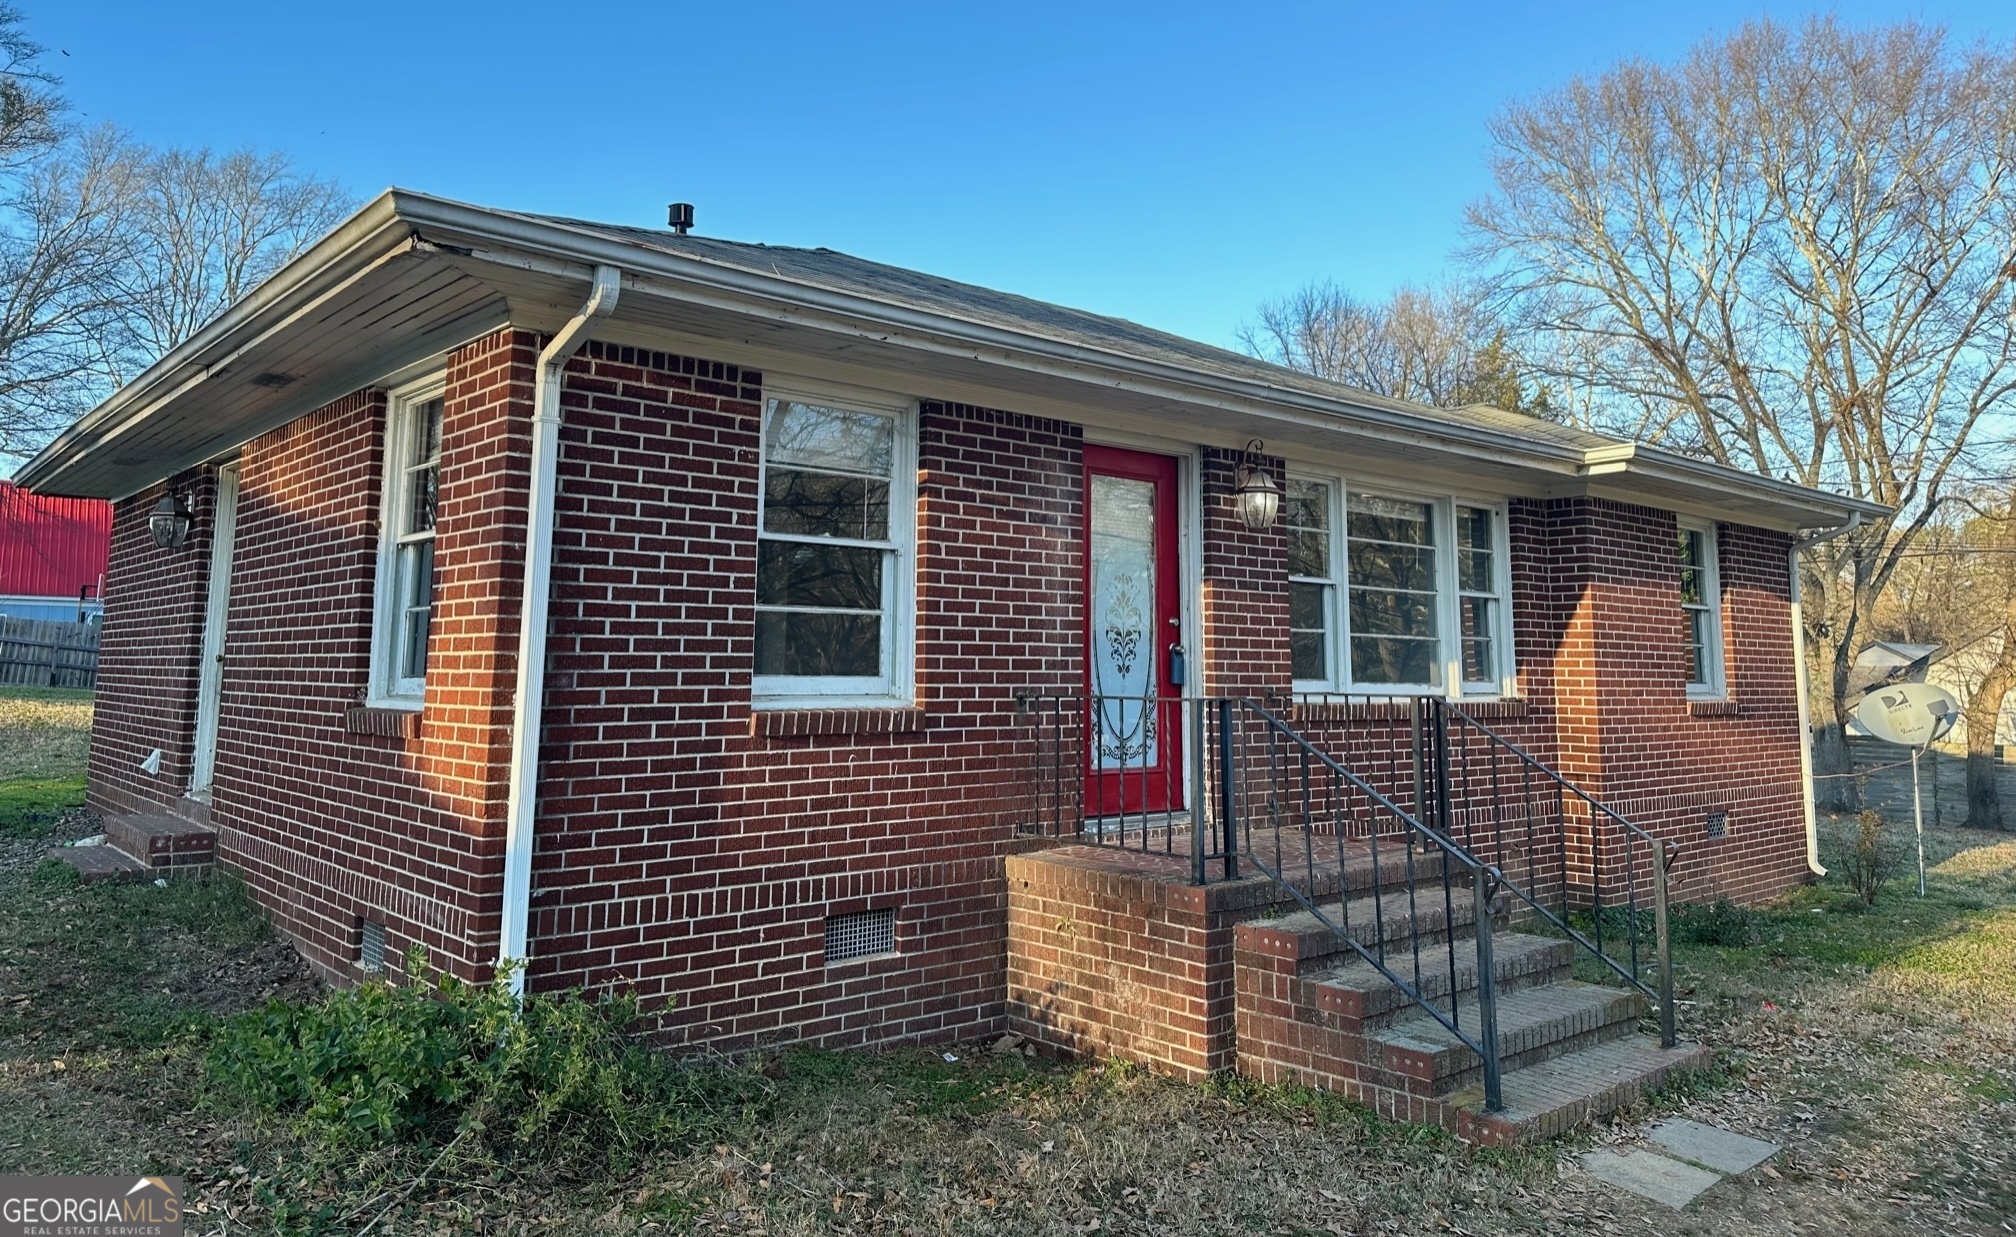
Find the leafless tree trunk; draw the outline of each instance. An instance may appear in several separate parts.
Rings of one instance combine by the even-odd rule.
[[[1975,431],[2016,389],[2016,192],[2016,60],[2004,49],[1956,46],[1942,31],[1909,24],[1861,32],[1818,18],[1795,32],[1765,21],[1700,46],[1673,68],[1634,61],[1506,110],[1493,122],[1495,192],[1469,210],[1475,258],[1496,267],[1527,358],[1573,358],[1554,378],[1596,391],[1592,419],[1729,464],[1871,499],[1896,511],[1818,550],[1806,563],[1810,647],[1829,698],[1814,751],[1822,772],[1845,772],[1850,670],[1876,601],[1955,480],[1992,448]],[[1852,790],[1853,778],[1833,778],[1821,784]]]

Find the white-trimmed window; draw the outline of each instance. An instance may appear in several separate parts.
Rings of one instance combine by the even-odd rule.
[[[434,549],[445,381],[437,377],[392,392],[388,409],[378,574],[376,584],[371,696],[374,703],[416,708],[423,701],[434,588]]]
[[[1493,695],[1511,691],[1509,583],[1504,512],[1499,506],[1446,496],[1425,496],[1352,487],[1331,479],[1291,478],[1286,488],[1283,519],[1289,538],[1290,637],[1295,685],[1298,692],[1353,691],[1442,694],[1454,684],[1462,694]]]
[[[1678,559],[1681,603],[1687,642],[1687,690],[1692,697],[1720,697],[1725,691],[1720,586],[1715,525],[1682,520],[1678,529]]]
[[[803,699],[827,705],[849,698],[867,704],[908,703],[911,688],[910,659],[915,497],[914,408],[891,397],[773,392],[765,404],[755,612],[754,693],[765,704],[786,704]]]

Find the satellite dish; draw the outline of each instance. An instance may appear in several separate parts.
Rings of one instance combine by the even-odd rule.
[[[1925,748],[1950,731],[1961,713],[1958,701],[1942,688],[1926,683],[1910,682],[1871,690],[1857,708],[1857,718],[1872,735],[1888,742],[1908,747]]]

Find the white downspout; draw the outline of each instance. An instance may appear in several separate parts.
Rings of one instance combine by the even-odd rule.
[[[1816,876],[1825,876],[1828,870],[1819,862],[1816,804],[1811,744],[1810,683],[1803,624],[1800,556],[1806,550],[1850,532],[1860,526],[1863,514],[1854,511],[1843,525],[1793,543],[1788,555],[1790,576],[1790,608],[1795,666],[1804,816],[1808,867]]]
[[[543,697],[559,443],[561,376],[567,362],[584,342],[589,325],[613,312],[619,296],[621,272],[611,265],[596,266],[591,294],[579,313],[554,336],[539,355],[535,379],[530,488],[526,518],[525,570],[512,723],[499,964],[527,961],[532,858],[538,774],[538,750],[543,719]],[[524,991],[525,969],[520,965],[511,973],[510,986],[514,997]]]

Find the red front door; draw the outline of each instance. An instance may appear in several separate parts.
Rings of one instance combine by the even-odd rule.
[[[1085,461],[1087,665],[1088,669],[1087,766],[1089,815],[1168,811],[1182,807],[1182,709],[1175,701],[1183,689],[1170,678],[1181,640],[1177,507],[1177,460],[1169,457],[1107,447],[1086,446]]]

